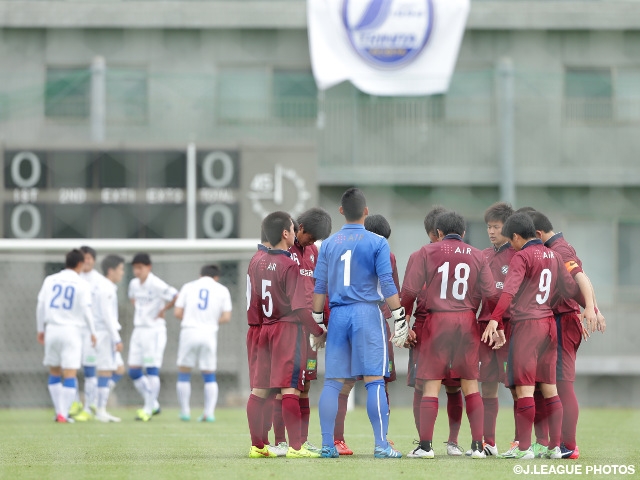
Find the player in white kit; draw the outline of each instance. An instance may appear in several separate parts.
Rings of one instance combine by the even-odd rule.
[[[220,274],[219,266],[214,265],[202,266],[199,279],[185,284],[180,291],[174,311],[175,316],[182,321],[177,362],[179,369],[177,385],[177,393],[181,409],[180,420],[189,421],[190,417],[191,371],[197,364],[202,374],[204,382],[204,410],[198,421],[211,422],[215,421],[214,412],[218,397],[218,385],[216,380],[217,358],[217,336],[219,324],[230,322],[232,307],[229,289],[218,282]]]
[[[149,255],[145,253],[137,253],[132,260],[134,278],[129,285],[128,296],[135,307],[134,320],[134,327],[130,342],[128,361],[130,377],[133,381],[135,387],[144,399],[144,407],[138,410],[136,420],[149,421],[154,414],[160,413],[158,399],[160,388],[159,370],[162,364],[167,338],[164,315],[167,310],[173,307],[178,293],[176,289],[165,282],[151,272],[151,260]],[[146,375],[143,375],[142,368],[146,368]]]
[[[56,413],[56,421],[62,423],[72,422],[68,416],[71,405],[76,396],[77,384],[76,374],[82,363],[82,336],[85,325],[89,330],[92,344],[96,343],[95,329],[91,308],[91,293],[89,284],[78,276],[84,265],[84,254],[79,250],[75,249],[66,254],[65,269],[58,273],[46,277],[38,295],[37,310],[37,340],[45,346],[44,365],[49,367],[50,373],[48,387]]]
[[[118,321],[118,311],[117,284],[121,281],[124,274],[124,259],[116,255],[109,255],[103,259],[101,264],[104,276],[100,275],[93,286],[94,316],[97,341],[96,347],[97,381],[97,405],[95,417],[100,422],[121,422],[120,418],[111,415],[105,410],[110,392],[109,383],[117,367],[117,354],[122,351],[123,346],[119,331],[121,327]]]

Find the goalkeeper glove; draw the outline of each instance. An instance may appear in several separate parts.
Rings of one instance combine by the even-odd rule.
[[[396,309],[391,312],[394,319],[394,323],[395,329],[394,333],[393,342],[396,347],[403,347],[407,339],[409,332],[408,325],[406,319],[405,311],[404,307],[399,307],[401,308]]]

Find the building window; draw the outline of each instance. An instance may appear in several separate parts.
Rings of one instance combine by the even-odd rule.
[[[219,120],[227,123],[240,122],[263,121],[268,117],[270,96],[268,71],[264,68],[231,68],[222,70],[217,77],[217,116]]]
[[[45,116],[51,118],[78,119],[85,119],[89,117],[90,113],[90,105],[91,73],[89,68],[63,68],[49,67],[46,73],[45,98]]]
[[[616,115],[618,120],[624,122],[636,122],[640,121],[640,68],[637,67],[633,68],[617,68],[615,74],[615,85]]]
[[[106,104],[107,120],[110,123],[146,123],[148,118],[148,82],[146,70],[133,68],[127,69],[107,68],[106,81]]]
[[[565,75],[565,116],[567,120],[582,122],[610,121],[613,116],[612,100],[613,94],[613,81],[611,69],[607,68],[567,68]]]
[[[640,223],[629,223],[621,222],[618,227],[618,284],[621,286],[640,286],[640,258],[637,254],[637,247],[640,243]]]
[[[294,118],[315,118],[317,114],[317,89],[315,81],[311,72],[276,70],[273,74],[272,80],[273,98],[273,116],[284,119]]]

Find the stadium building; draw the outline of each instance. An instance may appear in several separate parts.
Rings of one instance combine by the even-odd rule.
[[[610,328],[582,346],[578,359],[578,395],[582,404],[629,404],[639,397],[640,360],[635,322],[640,284],[640,258],[633,247],[640,241],[640,14],[637,3],[620,1],[474,1],[448,94],[425,97],[377,97],[364,94],[347,82],[319,93],[311,72],[304,0],[117,2],[48,0],[23,2],[0,1],[0,153],[4,189],[0,201],[0,226],[3,238],[185,238],[186,159],[194,154],[198,169],[197,238],[257,238],[261,215],[277,207],[298,213],[317,203],[333,214],[334,230],[342,221],[336,209],[343,189],[354,184],[362,187],[370,200],[370,211],[387,216],[394,232],[389,240],[402,274],[409,254],[427,241],[421,220],[433,203],[457,210],[468,219],[468,241],[481,249],[489,245],[482,217],[485,208],[502,197],[512,199],[516,207],[531,205],[546,214],[580,254]],[[233,344],[246,329],[243,317],[243,263],[228,267],[228,282],[234,282],[234,320],[221,338],[222,367],[233,383],[246,361]],[[42,374],[38,347],[29,328],[17,332],[4,325],[0,363]],[[12,271],[26,292],[36,291],[42,279],[42,263],[25,268],[10,261],[3,250],[2,278]],[[31,299],[10,302],[4,287],[2,304],[26,321],[32,318]],[[0,394],[1,406],[16,405],[27,388],[14,383],[10,394]],[[173,285],[192,278],[195,271],[182,264]],[[176,267],[159,262],[159,274],[167,280]],[[121,318],[124,326],[132,312],[123,296]],[[166,358],[176,355],[170,340]],[[8,371],[0,374],[11,384]]]

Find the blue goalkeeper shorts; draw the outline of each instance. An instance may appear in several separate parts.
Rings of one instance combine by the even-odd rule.
[[[389,356],[386,332],[386,322],[377,304],[373,303],[357,303],[332,308],[328,328],[325,359],[325,378],[331,379],[350,378],[361,376],[389,376]]]

